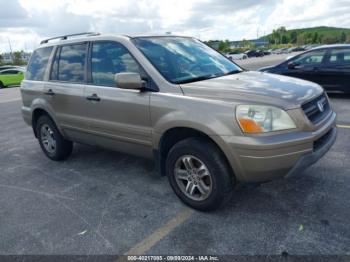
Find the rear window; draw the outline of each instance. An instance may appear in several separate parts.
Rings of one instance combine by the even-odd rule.
[[[53,80],[69,82],[80,83],[84,82],[84,77],[86,58],[86,46],[88,46],[84,43],[82,44],[66,45],[59,48],[56,53],[52,68],[50,79]]]
[[[47,67],[48,61],[52,51],[53,47],[44,47],[46,48],[41,48],[34,51],[32,55],[29,63],[27,69],[26,78],[27,80],[31,80],[42,81],[44,77],[45,71]]]

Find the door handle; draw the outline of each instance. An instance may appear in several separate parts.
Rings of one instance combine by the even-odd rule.
[[[98,94],[94,94],[90,96],[87,96],[86,98],[87,100],[92,101],[99,101],[102,99],[96,95]]]
[[[56,94],[51,90],[53,89],[49,89],[49,90],[44,92],[45,96],[46,95],[52,96]]]

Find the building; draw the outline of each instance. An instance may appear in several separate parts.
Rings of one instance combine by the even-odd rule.
[[[2,59],[1,62],[5,64],[8,64],[13,62],[12,57],[10,54],[11,53],[5,53],[1,54]]]
[[[244,42],[250,42],[253,46],[258,47],[263,47],[268,45],[269,44],[268,40],[260,38],[258,39],[245,40],[237,41],[230,41],[230,48],[237,48],[244,47]]]

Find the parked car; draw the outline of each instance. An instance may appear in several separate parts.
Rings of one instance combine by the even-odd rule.
[[[282,54],[283,49],[282,48],[278,48],[278,49],[273,50],[272,53],[273,54]]]
[[[262,51],[257,50],[249,50],[244,53],[249,57],[260,57],[265,55],[261,52]]]
[[[8,65],[3,65],[5,66],[0,66],[0,71],[2,71],[8,69],[14,68],[18,68],[18,66]]]
[[[296,47],[291,50],[294,52],[298,52],[305,51],[305,48],[301,47]]]
[[[321,46],[302,53],[290,58],[283,62],[275,66],[261,68],[260,71],[278,74],[295,77],[314,82],[319,84],[326,90],[330,92],[333,91],[339,91],[349,93],[350,91],[350,44],[342,44],[340,45],[335,45]]]
[[[24,78],[24,72],[22,69],[14,67],[14,68],[4,70],[0,71],[0,88],[2,88],[14,85],[20,85],[20,84]]]
[[[79,35],[58,37],[59,41],[44,40],[34,52],[27,68],[26,79],[22,82],[21,89],[23,103],[22,114],[26,123],[31,126],[45,156],[56,161],[66,159],[72,152],[74,142],[84,143],[154,159],[162,175],[167,175],[171,186],[178,197],[189,206],[201,210],[217,209],[231,197],[235,184],[243,182],[263,182],[299,173],[322,157],[336,140],[335,114],[329,104],[329,100],[319,85],[286,77],[244,70],[214,50],[194,38],[175,36],[106,36],[88,33]]]
[[[230,52],[225,55],[231,60],[243,60],[248,58],[248,56],[246,54],[237,52]]]

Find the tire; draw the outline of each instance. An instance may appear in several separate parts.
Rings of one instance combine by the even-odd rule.
[[[189,138],[176,143],[168,154],[166,162],[166,171],[169,182],[176,195],[187,205],[195,209],[203,211],[209,211],[217,209],[222,206],[231,198],[234,186],[234,177],[230,168],[223,154],[214,143],[206,139],[200,138]],[[187,168],[192,166],[194,169]]]
[[[5,87],[1,81],[0,82],[0,89],[1,89]]]
[[[47,115],[41,115],[37,121],[36,129],[36,133],[42,150],[49,159],[56,161],[60,161],[66,159],[72,153],[73,145],[72,141],[65,140],[59,131],[52,119]]]

